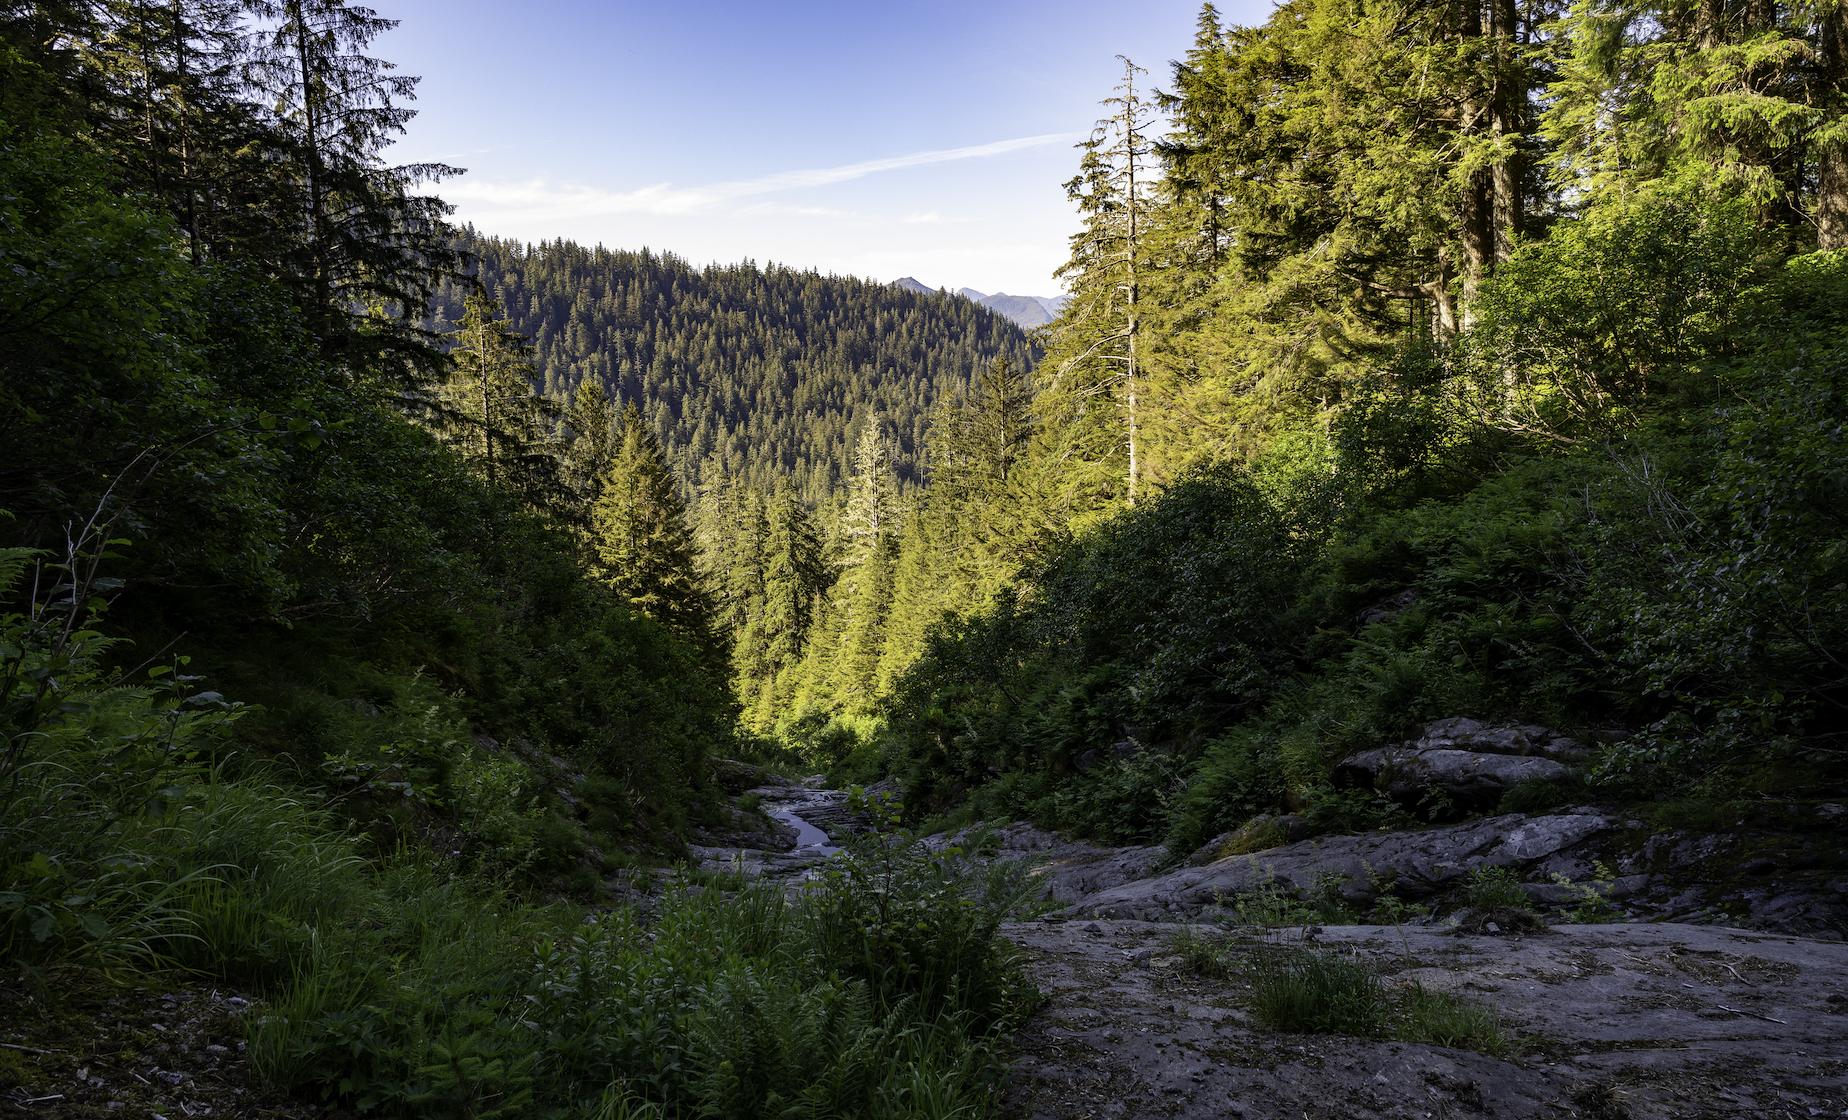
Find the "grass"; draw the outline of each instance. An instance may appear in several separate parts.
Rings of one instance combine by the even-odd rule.
[[[1378,974],[1356,958],[1335,952],[1275,947],[1258,955],[1251,972],[1252,1010],[1260,1023],[1275,1030],[1292,1033],[1331,1033],[1370,1036],[1383,1035],[1390,1006],[1385,988]]]
[[[1374,965],[1355,953],[1297,945],[1240,943],[1187,928],[1170,938],[1169,947],[1183,968],[1196,975],[1217,980],[1244,979],[1249,987],[1249,1007],[1258,1024],[1285,1033],[1352,1035],[1433,1044],[1499,1055],[1506,1053],[1510,1043],[1497,1014],[1486,1006],[1419,984],[1390,984]]]

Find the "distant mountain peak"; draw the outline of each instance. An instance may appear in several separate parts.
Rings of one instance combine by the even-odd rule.
[[[1028,329],[1045,325],[1055,320],[1066,301],[1066,296],[1047,297],[1018,296],[1000,292],[989,294],[966,286],[956,290],[954,294],[986,308]],[[892,282],[892,286],[922,294],[932,294],[938,291],[908,275]]]

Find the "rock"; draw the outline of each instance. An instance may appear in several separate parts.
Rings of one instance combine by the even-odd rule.
[[[1354,904],[1368,904],[1378,892],[1376,884],[1389,883],[1395,895],[1408,899],[1428,896],[1457,885],[1471,872],[1484,867],[1507,867],[1524,871],[1620,826],[1617,820],[1590,809],[1537,816],[1510,814],[1420,831],[1322,837],[1248,854],[1226,856],[1200,867],[1183,867],[1152,878],[1131,881],[1087,895],[1067,911],[1073,916],[1178,920],[1222,910],[1241,893],[1273,885],[1302,895],[1320,888],[1325,876],[1331,878],[1343,898]]]
[[[754,788],[790,785],[789,781],[759,766],[739,760],[723,758],[713,758],[709,764],[714,782],[728,794],[736,796]]]
[[[1107,847],[1069,839],[1020,821],[997,829],[968,829],[926,838],[925,844],[939,850],[953,845],[968,847],[984,835],[997,859],[1024,863],[1042,885],[1047,899],[1069,905],[1088,895],[1149,876],[1167,857],[1166,849],[1158,845],[1147,846]]]
[[[1406,589],[1397,595],[1382,601],[1363,611],[1358,615],[1356,621],[1363,627],[1390,620],[1416,604],[1419,597],[1416,589]]]
[[[1513,1043],[1504,1054],[1485,1054],[1460,1046],[1339,1035],[1286,1034],[1266,1029],[1246,1011],[1241,978],[1272,944],[1263,938],[1228,938],[1234,977],[1223,982],[1190,975],[1178,958],[1159,953],[1174,940],[1174,925],[1100,920],[1101,937],[1078,925],[1014,924],[1003,930],[1020,947],[1045,1002],[1017,1036],[1001,1114],[1032,1120],[1093,1116],[1129,1120],[1219,1120],[1231,1116],[1412,1120],[1446,1117],[1547,1120],[1573,1116],[1623,1116],[1639,1120],[1719,1120],[1723,1117],[1839,1116],[1848,1092],[1848,1068],[1836,1059],[1848,1000],[1848,945],[1700,927],[1644,924],[1564,926],[1545,936],[1513,938],[1409,927],[1326,927],[1320,938],[1330,949],[1382,971],[1389,990],[1424,989],[1458,995],[1495,1013]],[[1576,1105],[1616,1085],[1621,1113]],[[1157,950],[1146,968],[1124,968],[1122,961],[1149,947]]]
[[[1429,723],[1414,744],[1433,749],[1460,749],[1486,753],[1517,755],[1535,755],[1573,763],[1588,762],[1595,752],[1578,741],[1539,725],[1489,725],[1475,719],[1456,717]]]
[[[1401,744],[1359,752],[1340,762],[1335,771],[1339,783],[1372,787],[1405,804],[1425,803],[1434,792],[1460,807],[1492,806],[1508,788],[1530,781],[1561,781],[1571,776],[1570,766],[1588,761],[1594,752],[1577,741],[1538,725],[1489,725],[1477,720],[1459,717],[1429,723],[1419,738]]]
[[[1199,866],[1223,857],[1260,851],[1307,838],[1312,830],[1306,818],[1293,814],[1271,815],[1267,814],[1252,818],[1239,828],[1219,835],[1191,853],[1184,862],[1191,866]]]

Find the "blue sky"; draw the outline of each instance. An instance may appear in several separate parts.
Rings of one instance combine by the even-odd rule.
[[[437,188],[462,219],[496,235],[670,250],[699,263],[749,258],[890,280],[909,273],[933,285],[1049,295],[1074,221],[1061,187],[1075,166],[1072,144],[1089,128],[1120,71],[1115,54],[1132,56],[1159,85],[1192,40],[1198,0],[976,2],[898,0],[639,3],[586,0],[372,0],[372,7],[403,24],[374,45],[376,53],[423,77],[415,118],[393,158],[442,160],[469,170]],[[1269,15],[1269,0],[1231,0],[1218,6],[1227,22],[1255,22]]]

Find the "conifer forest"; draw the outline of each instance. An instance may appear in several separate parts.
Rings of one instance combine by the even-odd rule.
[[[341,0],[0,0],[0,1113],[47,1117],[892,1118],[1806,1117],[1848,1115],[1848,23],[1848,0],[1286,0],[1225,14],[1208,2],[1163,58],[1117,58],[1065,160],[1057,317],[1029,328],[962,294],[806,266],[480,229],[443,195],[463,169],[397,158],[416,134],[419,79],[391,58],[434,23]]]

